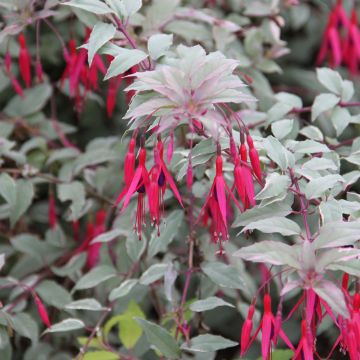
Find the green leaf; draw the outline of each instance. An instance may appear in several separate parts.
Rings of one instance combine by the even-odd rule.
[[[92,288],[105,281],[116,276],[116,274],[113,268],[109,266],[105,265],[101,265],[97,267],[96,267],[79,279],[74,288],[73,291],[78,290],[80,290]]]
[[[78,181],[75,181],[68,184],[60,184],[57,189],[58,193],[58,197],[61,202],[71,201],[70,209],[71,213],[70,220],[77,220],[82,214],[82,210],[85,205],[85,189],[82,183]]]
[[[51,267],[51,270],[58,276],[64,277],[69,276],[80,270],[85,264],[86,260],[86,253],[81,253],[79,254],[74,256],[69,260],[67,264],[66,264],[62,267],[54,267],[56,266]]]
[[[238,343],[227,339],[221,336],[214,335],[210,334],[206,334],[204,335],[200,335],[196,337],[191,339],[191,345],[189,346],[185,342],[181,347],[181,349],[189,351],[198,352],[212,352],[231,347],[238,346]]]
[[[44,302],[59,309],[61,309],[68,303],[72,300],[70,293],[64,288],[55,282],[48,280],[44,280],[36,287],[36,291]]]
[[[236,307],[232,304],[223,300],[223,299],[216,297],[209,297],[209,298],[201,300],[196,301],[192,303],[191,304],[189,308],[193,311],[196,312],[201,312],[214,309],[221,306],[225,306],[234,308]]]
[[[313,287],[314,292],[322,299],[328,303],[328,304],[334,312],[346,318],[349,318],[349,312],[346,303],[343,291],[342,291],[333,283],[329,281],[323,279],[314,286]]]
[[[68,303],[65,307],[66,309],[77,310],[82,310],[97,311],[101,311],[105,309],[98,301],[92,298],[87,298]]]
[[[340,99],[339,97],[333,94],[319,94],[321,95],[317,95],[312,106],[312,118],[311,116],[312,121],[315,121],[318,117],[318,116],[326,111],[330,110],[336,106],[339,103]]]
[[[204,273],[216,284],[222,287],[236,289],[243,289],[245,284],[239,273],[237,269],[229,265],[223,263],[217,262],[207,262],[209,263],[202,264],[201,268]]]
[[[343,81],[339,73],[331,69],[327,68],[318,68],[317,70],[316,68],[317,77],[320,83],[328,90],[335,94],[340,96],[342,92],[342,83]]]
[[[142,310],[135,301],[132,300],[129,304],[128,308],[125,313],[119,316],[119,323],[118,321],[119,329],[119,337],[121,342],[127,349],[131,349],[135,346],[142,335],[143,331],[142,327],[138,323],[134,318],[141,319],[145,319],[145,315]]]
[[[170,48],[173,42],[173,36],[171,33],[170,35],[166,34],[155,34],[150,37],[148,41],[148,50],[151,58],[155,60],[156,60],[162,56],[165,55],[166,51]]]
[[[288,134],[289,135],[293,128],[294,123],[294,119],[286,119],[282,120],[276,121],[271,124],[271,128],[272,132],[276,138],[281,139],[285,138]]]
[[[297,143],[294,148],[294,151],[298,153],[306,153],[304,154],[318,153],[322,152],[323,153],[330,152],[330,149],[324,144],[317,142],[313,140],[306,140]]]
[[[20,118],[28,116],[37,112],[43,108],[49,99],[52,93],[52,87],[48,84],[44,83],[33,87],[24,91],[24,97],[17,95],[11,99],[5,108],[4,111],[7,115]]]
[[[132,261],[135,262],[139,260],[141,256],[144,252],[146,248],[147,242],[145,238],[146,237],[142,237],[142,241],[139,241],[138,238],[137,234],[135,232],[131,232],[128,236],[125,243],[127,253]]]
[[[348,109],[342,108],[337,106],[333,111],[331,117],[331,121],[336,131],[336,135],[339,136],[341,135],[347,126],[351,123],[352,119]]]
[[[261,231],[265,233],[279,233],[285,236],[296,235],[300,234],[301,230],[298,224],[291,220],[284,217],[269,217],[269,218],[256,221],[249,224],[245,226],[242,232],[249,230],[253,230],[256,229]]]
[[[120,229],[113,229],[113,230],[103,233],[94,238],[91,242],[91,244],[100,243],[106,243],[114,240],[115,239],[123,233]]]
[[[168,246],[174,239],[178,232],[178,230],[183,220],[184,216],[183,211],[179,210],[175,210],[167,217],[166,222],[162,222],[160,226],[160,235],[158,235],[157,229],[154,229],[149,243],[148,250],[148,257],[152,258],[160,252],[166,252]]]
[[[83,321],[78,319],[72,318],[68,318],[58,323],[54,324],[44,332],[46,333],[67,332],[77,330],[85,327],[85,325]]]
[[[285,170],[289,167],[293,167],[295,162],[295,160],[293,154],[288,151],[277,139],[272,136],[268,136],[265,140],[263,144],[266,151],[270,159],[274,161],[283,171]]]
[[[322,196],[329,189],[333,188],[335,184],[339,183],[344,181],[342,177],[341,176],[337,174],[332,174],[334,175],[328,175],[313,179],[309,181],[306,185],[304,189],[305,196],[309,199],[317,198]]]
[[[144,272],[140,278],[139,283],[145,285],[149,285],[154,282],[160,279],[164,276],[168,266],[167,264],[154,264]]]
[[[250,223],[253,222],[265,219],[272,216],[286,216],[292,212],[291,206],[285,202],[278,202],[272,204],[268,206],[262,207],[256,206],[242,213],[237,217],[232,226],[233,227],[245,226]],[[288,178],[287,176],[284,177]]]
[[[112,290],[109,295],[109,300],[112,301],[125,296],[129,294],[130,292],[138,282],[138,280],[136,279],[128,279],[121,283],[122,284],[118,287],[113,289]]]
[[[82,358],[84,360],[117,360],[119,359],[119,355],[117,353],[113,353],[109,351],[101,350],[99,351],[90,351],[85,354]]]
[[[104,80],[107,80],[115,76],[122,74],[145,59],[149,56],[142,51],[137,49],[131,49],[119,48],[119,54],[112,61],[109,67],[105,76]]]
[[[286,195],[287,192],[291,182],[289,176],[285,175],[281,175],[277,173],[271,173],[271,174],[267,176],[265,185],[263,189],[257,194],[256,199],[261,200],[268,199],[273,197],[283,195],[281,194]]]
[[[159,351],[168,359],[178,359],[180,355],[180,349],[178,345],[172,336],[163,328],[153,323],[143,319],[139,318],[135,318],[138,323],[140,324],[144,331],[148,341],[152,345]]]
[[[87,48],[88,48],[88,62],[90,66],[97,51],[106,43],[113,38],[116,32],[116,28],[111,24],[100,22],[94,26],[90,36]]]
[[[114,13],[114,11],[106,5],[106,4],[99,0],[72,0],[61,4],[64,5],[82,9],[95,14],[98,15],[103,15],[111,13]]]
[[[122,0],[123,8],[123,14],[121,14],[125,17],[129,17],[139,11],[142,6],[142,0]]]
[[[301,269],[301,265],[297,257],[298,253],[297,249],[293,246],[288,245],[281,242],[275,241],[262,241],[246,247],[243,247],[237,251],[233,255],[234,257],[238,257],[248,261],[268,263],[274,265],[288,265],[297,269]]]
[[[337,247],[342,246],[352,245],[359,240],[360,226],[360,221],[356,221],[348,222],[340,221],[342,222],[332,222],[326,224],[320,228],[320,233],[313,243],[316,249],[325,248]]]
[[[39,331],[37,323],[34,320],[31,316],[26,313],[18,313],[11,318],[12,320],[11,322],[15,331],[20,335],[25,337],[31,340],[33,344],[34,343],[37,343],[39,335]]]

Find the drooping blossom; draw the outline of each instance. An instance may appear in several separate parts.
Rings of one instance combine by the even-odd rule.
[[[247,142],[249,149],[249,156],[252,167],[253,170],[256,176],[256,177],[260,184],[262,183],[262,174],[260,162],[258,153],[254,145],[251,135],[248,132],[247,137]]]
[[[18,62],[19,60],[19,68],[21,76],[25,83],[26,87],[30,87],[31,85],[31,58],[26,42],[25,36],[21,33],[19,36],[19,47],[20,45],[19,57]]]
[[[262,356],[264,360],[269,360],[271,352],[271,345],[272,341],[275,345],[277,340],[274,337],[275,318],[272,312],[271,305],[271,298],[269,294],[265,293],[263,301],[264,312],[261,321],[250,342],[248,348],[256,338],[260,330],[262,335],[261,346],[261,350]],[[281,328],[278,334],[280,337],[291,350],[295,351],[294,347],[283,330]]]
[[[343,51],[343,61],[353,75],[358,73],[358,68],[360,60],[360,36],[358,20],[357,12],[354,7],[351,14],[351,19],[347,31],[347,36],[344,42]]]
[[[218,149],[218,153],[216,159],[216,173],[210,190],[205,200],[205,202],[200,212],[200,217],[205,215],[205,219],[211,218],[212,222],[211,228],[213,241],[220,244],[220,252],[222,252],[222,241],[229,239],[228,230],[228,224],[227,226],[228,218],[227,209],[229,205],[226,193],[227,192],[229,196],[240,210],[242,209],[232,192],[224,180],[223,171],[223,163],[219,148]]]
[[[22,88],[19,82],[13,74],[12,75],[11,66],[12,62],[10,53],[7,51],[5,54],[4,60],[5,70],[6,75],[8,76],[11,82],[12,86],[15,91],[19,96],[24,97],[24,93]]]
[[[304,359],[309,360],[313,360],[314,358],[313,353],[314,355],[314,347],[312,337],[312,335],[310,331],[306,320],[304,319],[301,323],[301,337],[293,357],[294,360],[300,360]]]
[[[244,356],[248,349],[249,343],[251,338],[251,334],[253,326],[253,318],[255,310],[255,305],[251,304],[249,308],[247,316],[243,324],[242,331],[241,329],[240,348],[240,353],[241,357]]]
[[[183,206],[180,194],[174,181],[163,159],[164,147],[163,143],[160,137],[158,137],[157,145],[154,150],[154,157],[155,163],[150,172],[150,181],[148,197],[149,199],[149,207],[151,219],[153,223],[157,226],[159,235],[160,220],[164,210],[164,195],[166,190],[167,184],[180,204],[182,206]]]
[[[238,194],[244,206],[244,209],[247,209],[251,207],[256,205],[255,198],[255,193],[253,180],[252,173],[247,161],[247,151],[246,146],[244,142],[242,142],[239,149],[239,156],[235,157],[234,178],[234,184]]]
[[[145,195],[149,193],[149,182],[150,184],[149,174],[146,168],[146,151],[143,143],[139,153],[139,163],[129,184],[125,184],[123,191],[119,195],[114,205],[114,206],[118,205],[123,199],[121,210],[122,213],[126,209],[130,202],[131,197],[136,191],[138,195],[138,202],[136,214],[135,230],[138,235],[139,239],[141,239],[141,229],[145,222]]]
[[[51,327],[51,323],[46,308],[37,294],[34,293],[34,299],[36,307],[42,321],[48,328]]]
[[[342,30],[347,29],[349,25],[349,22],[345,11],[343,7],[342,0],[338,0],[335,6],[330,13],[323,37],[320,49],[316,61],[317,65],[322,64],[327,58],[330,67],[335,68],[341,65],[344,56],[343,51],[343,45]]]

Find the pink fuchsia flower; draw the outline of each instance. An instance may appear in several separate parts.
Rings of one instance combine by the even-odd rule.
[[[19,82],[13,74],[12,75],[11,66],[12,62],[10,53],[6,51],[4,59],[5,71],[6,74],[9,78],[11,82],[12,86],[15,91],[19,96],[24,97],[24,93],[22,88]]]
[[[351,14],[351,19],[348,28],[346,40],[345,39],[343,50],[343,60],[352,74],[358,74],[358,67],[360,59],[360,33],[358,27],[358,18],[357,13],[354,7]]]
[[[247,142],[249,149],[249,155],[252,168],[256,177],[260,184],[262,184],[262,174],[260,162],[258,153],[254,145],[251,135],[248,132],[247,137]]]
[[[229,196],[234,202],[237,207],[241,210],[241,206],[234,196],[231,190],[226,183],[223,176],[223,164],[219,147],[218,149],[218,154],[216,160],[216,174],[211,187],[204,204],[200,212],[200,217],[204,215],[205,212],[209,212],[205,216],[209,214],[212,220],[212,235],[215,243],[220,243],[220,251],[222,251],[222,240],[228,240],[227,209],[229,205],[226,193],[227,192]]]
[[[145,195],[149,193],[149,185],[150,181],[148,172],[145,165],[146,159],[146,151],[144,146],[142,145],[139,155],[139,163],[136,169],[129,185],[125,185],[124,189],[120,194],[115,202],[114,206],[118,205],[124,199],[121,212],[125,211],[125,210],[129,204],[132,195],[136,192],[138,193],[138,202],[136,214],[136,218],[135,229],[138,235],[139,239],[141,239],[141,232],[142,226],[145,222]]]
[[[19,36],[19,43],[20,47],[19,56],[18,62],[19,60],[19,67],[21,76],[25,83],[26,87],[30,87],[31,85],[31,57],[29,51],[27,47],[25,36],[21,33]]]
[[[155,163],[150,172],[150,184],[148,197],[149,199],[149,207],[150,213],[153,223],[157,225],[159,235],[159,228],[161,216],[164,211],[164,195],[166,190],[167,184],[180,204],[183,207],[181,196],[173,179],[163,159],[164,149],[164,145],[159,136],[156,147],[154,150],[154,155]]]
[[[275,345],[277,339],[274,339],[275,318],[272,312],[271,305],[271,298],[269,294],[265,293],[263,302],[264,310],[262,318],[259,326],[255,332],[248,346],[250,346],[257,336],[261,329],[262,336],[261,347],[262,356],[264,360],[270,360],[271,344],[272,341]],[[286,344],[291,350],[295,351],[294,347],[282,329],[279,330],[278,334]]]
[[[342,0],[337,0],[336,6],[334,7],[329,16],[328,22],[324,33],[322,43],[318,55],[316,62],[318,65],[324,62],[328,57],[329,66],[333,68],[340,66],[343,59],[342,46],[343,48],[343,41],[341,31],[344,28],[348,28],[349,22],[341,1]]]
[[[51,323],[47,312],[46,308],[37,294],[34,294],[34,299],[37,309],[38,312],[42,321],[48,328],[51,327]]]
[[[294,354],[293,359],[296,360],[300,360],[304,359],[309,360],[313,360],[314,358],[314,347],[312,338],[313,338],[309,328],[306,320],[302,320],[301,325],[301,337],[297,348]]]
[[[240,346],[240,353],[241,357],[244,356],[248,349],[251,337],[251,334],[253,326],[253,318],[255,310],[255,305],[251,304],[248,311],[247,317],[244,322],[241,333]]]

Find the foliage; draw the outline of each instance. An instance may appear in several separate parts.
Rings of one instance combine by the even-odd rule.
[[[0,0],[0,104],[0,224],[1,234],[0,257],[0,347],[1,359],[189,359],[253,359],[330,358],[341,349],[353,360],[359,358],[360,316],[359,265],[360,201],[358,190],[360,174],[359,83],[360,35],[357,22],[357,8],[352,1],[237,0],[72,0],[68,1],[48,0],[24,1]]]

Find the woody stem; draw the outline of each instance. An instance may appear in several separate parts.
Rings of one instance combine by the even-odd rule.
[[[304,194],[301,192],[297,177],[295,175],[293,169],[289,168],[289,172],[292,182],[295,187],[297,196],[298,196],[300,203],[300,212],[302,215],[306,233],[306,240],[310,242],[314,241],[313,240],[312,235],[310,229],[308,218],[308,211],[307,207],[308,207],[305,202],[307,200]]]

